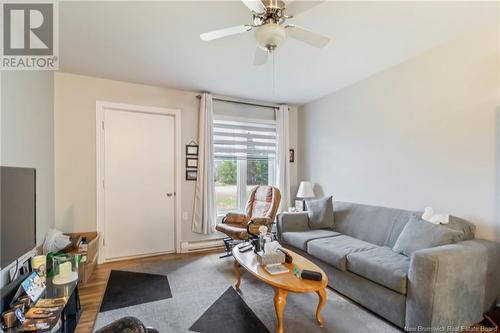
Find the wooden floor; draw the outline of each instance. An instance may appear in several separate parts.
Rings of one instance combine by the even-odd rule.
[[[82,310],[81,311],[81,316],[75,333],[88,333],[92,332],[97,314],[103,297],[110,272],[114,269],[124,269],[143,264],[152,263],[197,256],[221,252],[221,250],[215,250],[211,252],[183,254],[175,254],[136,259],[103,264],[97,266],[89,280],[84,286],[79,287],[80,297]]]

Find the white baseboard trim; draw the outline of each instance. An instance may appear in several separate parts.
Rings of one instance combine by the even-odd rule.
[[[167,251],[165,252],[160,252],[144,254],[140,255],[126,256],[108,259],[106,259],[102,262],[98,264],[105,263],[109,263],[122,261],[138,259],[160,256],[169,254],[173,254],[176,252],[174,251]]]
[[[206,240],[202,241],[181,242],[181,253],[200,252],[216,248],[223,247],[224,245],[222,237],[221,239]]]

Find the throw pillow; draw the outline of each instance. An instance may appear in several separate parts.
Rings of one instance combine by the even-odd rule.
[[[464,232],[464,239],[462,240],[467,240],[474,239],[475,235],[475,229],[476,229],[475,225],[470,222],[460,218],[454,216],[450,216],[449,220],[449,224],[446,225],[448,228]]]
[[[452,229],[444,225],[439,225],[433,224],[421,219],[419,216],[412,215],[409,221],[403,229],[396,242],[393,248],[394,251],[409,256],[414,252],[423,249],[453,243],[464,239],[464,232],[462,231]]]
[[[324,228],[332,229],[334,226],[334,220],[333,203],[332,196],[316,199],[312,199],[306,200],[306,207],[308,212],[309,220],[309,227],[312,229],[326,229]]]

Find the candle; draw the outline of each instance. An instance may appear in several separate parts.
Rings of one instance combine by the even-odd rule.
[[[72,269],[72,267],[71,262],[66,262],[59,265],[59,274],[62,279],[62,277],[66,277],[70,275],[71,275]]]

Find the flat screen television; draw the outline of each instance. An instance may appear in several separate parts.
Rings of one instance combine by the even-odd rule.
[[[0,205],[0,268],[4,268],[31,250],[35,248],[36,244],[36,170],[32,168],[6,167],[2,166],[0,169],[0,186],[1,190]]]

